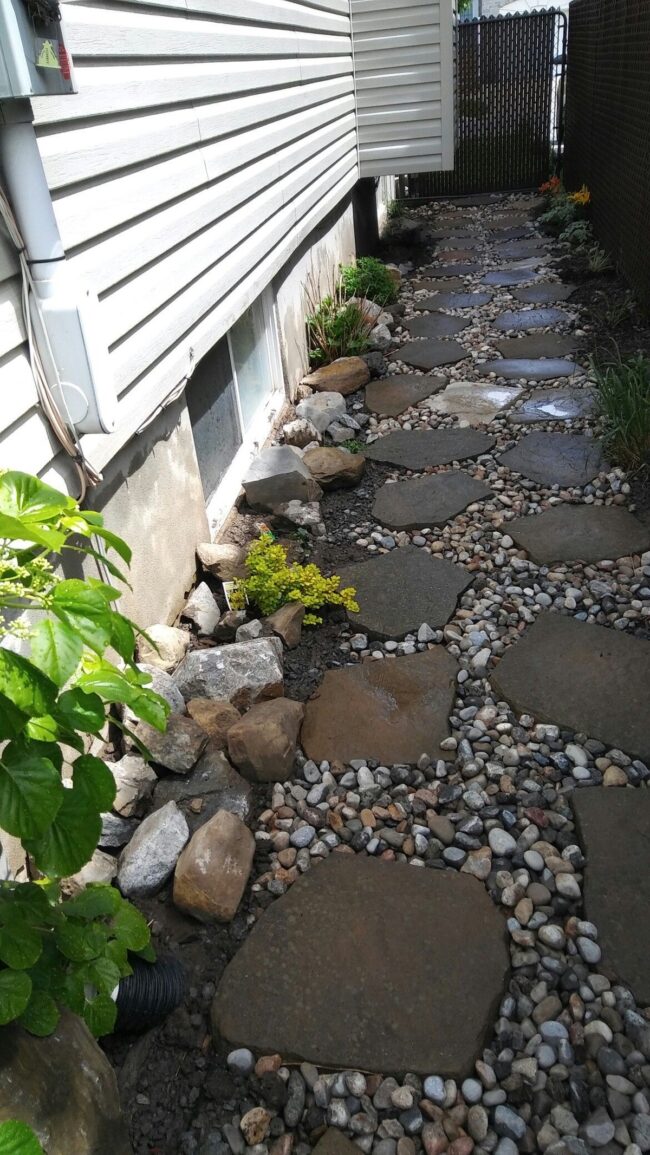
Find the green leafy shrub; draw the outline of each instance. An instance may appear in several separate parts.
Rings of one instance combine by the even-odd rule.
[[[22,840],[28,882],[0,882],[0,1025],[16,1020],[36,1036],[53,1032],[63,1005],[81,1016],[96,1036],[112,1031],[117,1010],[110,994],[122,976],[129,974],[128,951],[153,959],[147,924],[141,915],[110,886],[93,884],[70,900],[62,896],[61,879],[80,870],[92,856],[101,834],[101,814],[111,808],[115,795],[114,777],[103,761],[87,752],[91,739],[103,731],[111,703],[122,703],[159,730],[165,729],[169,706],[146,686],[151,678],[138,670],[133,659],[137,627],[113,607],[122,590],[95,579],[64,579],[54,566],[67,556],[100,556],[92,541],[98,539],[127,567],[131,556],[128,546],[104,526],[101,514],[80,509],[77,502],[27,474],[9,471],[0,476],[0,629],[6,639],[0,653],[0,828]],[[102,561],[113,578],[125,582],[116,562],[102,553]],[[105,657],[110,646],[124,662],[120,669]],[[22,653],[7,648],[18,638]],[[64,773],[63,746],[70,766]]]
[[[564,232],[570,224],[578,219],[580,212],[580,207],[561,193],[553,198],[548,209],[538,217],[539,223],[550,231],[558,233]]]
[[[346,296],[364,298],[382,306],[395,302],[398,296],[397,287],[385,265],[378,259],[371,257],[359,257],[354,264],[342,267],[341,274],[343,289]]]
[[[393,199],[388,202],[386,208],[387,216],[389,220],[399,220],[403,215],[404,209],[403,202],[398,199]]]
[[[650,465],[650,358],[641,354],[624,359],[619,356],[609,362],[593,359],[591,366],[596,384],[598,406],[604,423],[603,445],[612,460],[628,468],[635,469]]]
[[[559,240],[575,247],[583,247],[589,244],[593,239],[593,234],[590,224],[585,220],[575,220],[560,233]]]
[[[250,546],[246,560],[247,577],[240,582],[240,606],[245,604],[244,593],[265,617],[289,602],[301,602],[307,609],[304,619],[304,625],[317,625],[322,623],[322,617],[312,611],[318,610],[328,605],[341,605],[353,612],[358,612],[358,606],[354,600],[355,590],[350,587],[340,590],[340,577],[325,577],[315,564],[288,564],[286,551],[283,546],[275,542],[272,534],[266,533]]]

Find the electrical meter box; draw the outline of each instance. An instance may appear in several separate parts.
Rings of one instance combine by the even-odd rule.
[[[76,92],[71,58],[66,47],[59,3],[55,0],[0,0],[0,101],[51,95],[64,95]]]

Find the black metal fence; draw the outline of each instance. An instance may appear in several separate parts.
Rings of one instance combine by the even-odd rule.
[[[572,0],[568,48],[565,181],[572,190],[587,184],[591,193],[591,211],[595,233],[645,307],[650,309],[650,0]]]
[[[400,178],[399,197],[405,199],[483,193],[535,188],[553,172],[562,141],[562,121],[566,17],[553,11],[460,22],[457,32],[456,113],[456,135],[454,171],[407,175]]]

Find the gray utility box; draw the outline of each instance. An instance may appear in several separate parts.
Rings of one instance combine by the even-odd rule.
[[[66,47],[58,3],[53,0],[0,0],[0,101],[29,98],[38,96],[70,94],[76,92],[71,58]]]

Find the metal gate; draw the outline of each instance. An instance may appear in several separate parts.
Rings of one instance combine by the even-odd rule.
[[[567,17],[553,9],[541,12],[460,22],[457,29],[456,96],[456,135],[454,171],[407,175],[399,178],[399,199],[427,198],[535,188],[559,167],[562,149]]]

